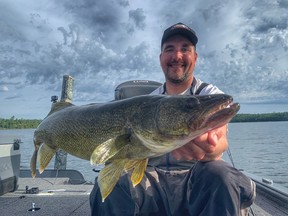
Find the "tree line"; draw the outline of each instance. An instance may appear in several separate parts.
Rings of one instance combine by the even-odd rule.
[[[230,121],[233,122],[259,122],[276,121],[288,121],[288,112],[282,112],[278,113],[274,113],[256,114],[238,114]]]
[[[14,117],[16,116],[13,116],[9,119],[0,118],[0,129],[20,129],[35,128],[39,125],[42,120],[34,119],[18,119]]]
[[[288,121],[288,112],[282,112],[280,113],[276,113],[256,114],[238,114],[231,120],[232,124],[234,122],[253,122],[282,121]],[[36,119],[18,119],[14,117],[16,116],[12,116],[10,119],[0,118],[0,129],[20,129],[35,128],[39,125],[42,120]]]

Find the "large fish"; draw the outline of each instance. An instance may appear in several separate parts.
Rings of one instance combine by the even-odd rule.
[[[185,96],[149,95],[139,96],[123,100],[110,102],[101,104],[95,104],[80,106],[75,106],[69,103],[59,102],[55,103],[47,117],[40,123],[34,134],[34,140],[35,150],[31,160],[32,177],[36,177],[36,163],[38,155],[39,167],[39,173],[43,172],[54,155],[59,148],[77,157],[88,160],[93,164],[107,164],[99,173],[98,181],[103,201],[110,193],[113,189],[119,178],[124,171],[131,170],[131,181],[135,187],[142,180],[147,163],[148,158],[159,156],[169,152],[182,146],[198,136],[210,130],[228,123],[237,112],[240,107],[238,103],[232,103],[232,97],[228,95],[220,94],[219,95],[195,96]]]

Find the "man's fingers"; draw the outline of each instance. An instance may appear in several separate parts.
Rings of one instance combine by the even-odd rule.
[[[173,151],[172,152],[173,157],[178,160],[182,159],[189,160],[194,160],[192,159],[199,160],[210,160],[216,158],[218,158],[223,152],[228,144],[225,140],[226,136],[227,126],[224,126],[210,131],[209,132],[199,136],[182,147]],[[221,144],[220,147],[220,151],[219,148],[219,143]]]

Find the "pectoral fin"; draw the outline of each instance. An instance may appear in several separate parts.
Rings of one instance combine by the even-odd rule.
[[[130,171],[128,170],[133,169],[138,162],[138,160],[129,160],[125,165],[124,169],[125,167],[125,171]]]
[[[146,169],[148,161],[148,159],[142,159],[144,160],[140,160],[135,163],[135,166],[131,176],[131,179],[133,186],[134,187],[140,183],[144,175],[144,173]]]
[[[102,198],[102,203],[112,191],[115,186],[121,175],[124,170],[125,165],[127,161],[128,160],[114,160],[113,162],[105,166],[100,172],[98,178],[98,183],[100,190]]]
[[[99,145],[93,152],[90,158],[90,163],[93,164],[100,165],[98,164],[103,164],[108,160],[118,153],[122,148],[128,144],[129,144],[129,135],[124,134],[124,135],[113,138],[106,141]]]
[[[131,176],[131,180],[134,187],[141,182],[142,179],[147,166],[148,160],[148,159],[139,160],[117,159],[119,160],[114,160],[109,164],[104,167],[100,172],[98,178],[98,183],[100,190],[102,198],[102,202],[105,202],[104,201],[112,191],[119,179],[122,173],[127,170],[134,168],[134,169]]]
[[[39,164],[39,173],[42,173],[46,168],[53,157],[57,151],[57,149],[53,149],[46,144],[44,144],[46,143],[42,144],[39,150],[38,156]]]

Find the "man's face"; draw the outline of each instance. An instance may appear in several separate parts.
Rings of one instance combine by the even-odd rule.
[[[165,76],[166,80],[175,83],[179,83],[184,82],[188,80],[192,80],[193,74],[194,69],[197,58],[197,54],[193,45],[189,40],[184,37],[179,35],[175,35],[167,39],[163,44],[160,56],[160,63]]]

